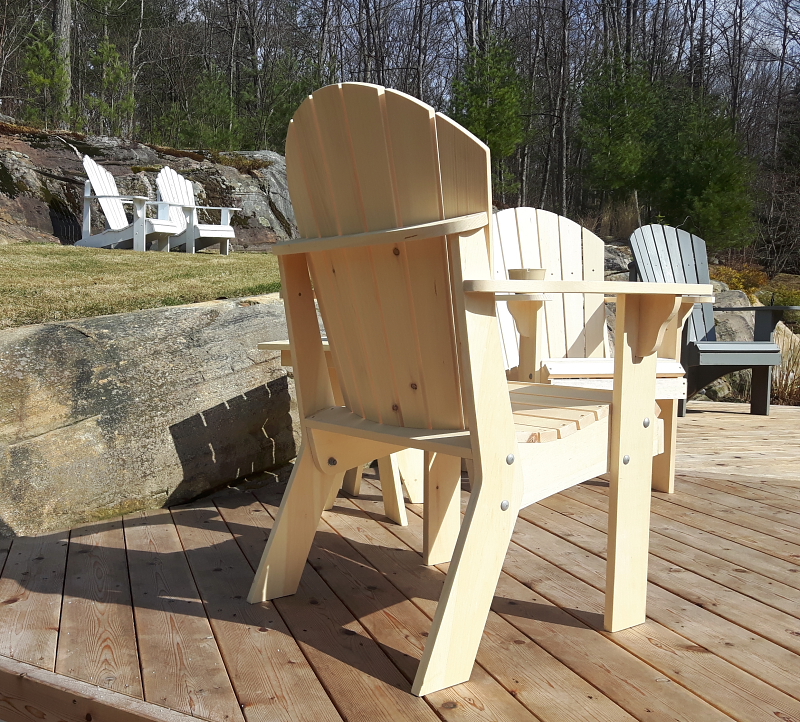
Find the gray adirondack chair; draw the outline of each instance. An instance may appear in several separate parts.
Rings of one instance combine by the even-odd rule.
[[[782,307],[713,307],[711,303],[696,304],[684,328],[681,362],[687,373],[687,399],[691,397],[713,381],[731,372],[752,368],[751,401],[751,414],[770,415],[771,369],[782,362],[780,349],[773,339],[774,331],[783,311]],[[632,234],[630,241],[635,261],[631,266],[631,280],[673,283],[710,283],[710,279],[705,241],[681,229],[655,224],[641,227]],[[715,329],[714,310],[755,311],[754,341],[750,342],[718,342]],[[686,400],[679,403],[679,416],[686,414]]]

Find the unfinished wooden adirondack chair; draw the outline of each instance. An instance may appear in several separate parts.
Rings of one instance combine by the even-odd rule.
[[[74,245],[90,247],[101,247],[132,248],[138,251],[145,251],[149,241],[155,241],[156,247],[160,250],[169,248],[169,237],[178,232],[178,228],[170,217],[168,204],[151,201],[145,197],[120,195],[113,176],[88,156],[84,156],[83,165],[88,177],[85,185],[84,196],[82,238]],[[97,199],[105,216],[108,228],[99,234],[91,235],[91,199]],[[158,218],[148,218],[146,214],[147,206],[158,205]],[[123,203],[131,203],[133,207],[133,222],[129,223],[124,208]]]
[[[187,253],[193,253],[198,250],[218,244],[222,255],[228,255],[230,251],[230,243],[235,237],[235,232],[230,223],[231,213],[242,209],[230,207],[197,206],[192,182],[166,165],[158,174],[156,181],[160,200],[169,202],[169,217],[178,229],[176,234],[170,239],[168,250],[184,245]],[[199,223],[198,210],[219,210],[221,215],[220,225]]]
[[[540,317],[528,320],[529,304],[498,303],[497,310],[506,368],[517,380],[612,389],[614,365],[607,335],[604,294],[581,294],[555,295],[535,307]],[[604,243],[595,234],[571,220],[548,211],[530,208],[505,209],[494,214],[493,267],[495,279],[506,280],[515,268],[544,269],[544,279],[604,281]],[[670,493],[674,490],[675,452],[678,401],[686,398],[685,371],[679,362],[681,327],[692,307],[688,302],[672,321],[667,338],[661,347],[657,364],[656,397],[665,426],[665,452],[653,458],[653,489]],[[520,329],[525,329],[530,336],[520,336]]]
[[[686,326],[680,358],[687,372],[688,399],[716,379],[734,371],[752,368],[751,401],[751,414],[770,415],[771,369],[782,362],[780,348],[771,338],[784,307],[755,307],[717,308],[721,310],[755,311],[754,342],[720,342],[716,337],[713,303],[705,302],[696,305]],[[710,279],[705,241],[681,229],[660,225],[648,225],[637,229],[630,238],[635,261],[632,273],[647,282],[710,283]],[[682,400],[678,412],[681,417],[686,413],[686,401]]]
[[[410,447],[426,451],[424,532],[426,565],[452,560],[412,691],[420,696],[469,679],[518,509],[600,473],[611,472],[606,625],[611,632],[644,622],[651,466],[657,425],[653,421],[656,353],[668,324],[681,307],[681,295],[711,293],[708,286],[562,281],[494,281],[490,271],[491,207],[489,149],[458,125],[412,97],[377,86],[350,83],[317,90],[296,112],[286,139],[290,191],[303,239],[277,244],[294,366],[303,443],[248,598],[255,603],[296,592],[326,498],[343,470]],[[507,381],[495,308],[496,294],[514,294],[514,301],[540,301],[543,293],[605,293],[618,295],[618,334],[613,392]],[[316,296],[325,326],[345,405],[335,405],[315,307]],[[473,461],[472,490],[463,523],[459,513],[460,458]],[[563,408],[563,424],[559,427],[539,425],[539,409]]]

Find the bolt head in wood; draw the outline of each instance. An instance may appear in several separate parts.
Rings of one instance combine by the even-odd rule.
[[[651,422],[649,418],[646,417],[643,421],[643,427],[645,428],[649,428]]]
[[[509,454],[506,458],[506,462],[509,466],[513,464],[515,460],[515,456],[513,454]]]
[[[628,455],[624,455],[622,460],[624,465],[625,465],[629,464],[630,460],[630,456]]]
[[[504,499],[501,503],[500,507],[502,511],[504,511],[508,510],[509,506],[509,501]]]
[[[334,457],[330,457],[327,462],[329,466],[333,466],[337,465],[338,462],[337,461]]]

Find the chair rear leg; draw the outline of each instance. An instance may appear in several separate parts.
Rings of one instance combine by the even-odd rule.
[[[378,468],[384,505],[384,510],[387,517],[399,525],[404,526],[408,525],[407,515],[396,461],[392,455],[378,459]]]
[[[308,447],[304,445],[300,451],[248,596],[249,603],[256,603],[296,593],[330,488],[341,479],[341,475],[328,475],[318,471]]]
[[[461,524],[460,502],[461,458],[429,452],[425,452],[424,514],[423,529],[423,564],[430,565],[450,562],[457,542]]]
[[[412,693],[421,696],[467,681],[471,674],[500,573],[517,517],[518,502],[511,491],[511,485],[498,478],[475,483],[461,528],[456,547],[422,658],[412,686]],[[503,511],[501,501],[510,498],[512,503]]]
[[[652,490],[667,493],[674,493],[674,488],[677,422],[679,399],[664,399],[657,402],[661,410],[661,417],[664,421],[664,452],[653,457],[652,484]]]
[[[344,475],[342,489],[351,496],[358,496],[360,492],[362,480],[362,467],[361,466],[348,470]]]
[[[338,474],[335,478],[335,483],[332,484],[323,510],[328,511],[332,509],[335,503],[339,491],[342,487],[343,483],[344,474]]]
[[[424,484],[425,462],[425,452],[419,449],[409,448],[395,454],[402,483],[405,487],[410,503],[417,504],[424,502]]]
[[[220,255],[224,255],[226,256],[230,254],[230,239],[226,239],[220,242],[219,247],[220,245]]]
[[[750,413],[756,415],[762,415],[769,416],[770,412],[771,390],[771,377],[772,367],[768,366],[762,366],[752,368],[751,393],[751,404]]]

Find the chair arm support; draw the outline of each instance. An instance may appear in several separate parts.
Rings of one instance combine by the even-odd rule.
[[[587,293],[593,293],[618,296],[623,295],[656,296],[687,296],[698,297],[698,302],[714,295],[711,284],[684,284],[600,281],[547,281],[525,280],[470,280],[463,281],[464,293],[493,293],[500,297],[499,300],[513,300],[508,296],[503,299],[502,294],[508,294]]]
[[[143,196],[129,196],[107,195],[89,195],[91,196],[84,196],[91,199],[116,199],[125,202],[144,201],[147,203],[156,203],[156,201],[152,201],[148,198]]]

